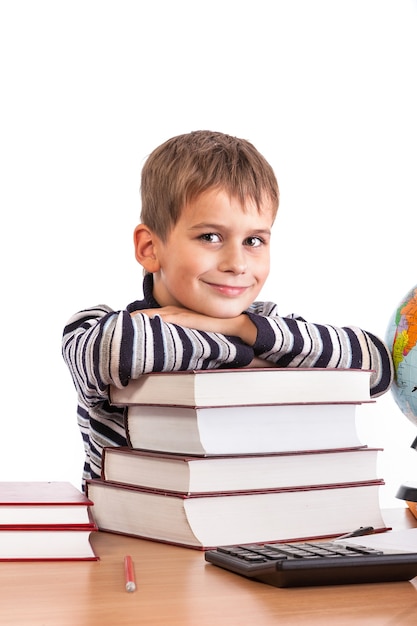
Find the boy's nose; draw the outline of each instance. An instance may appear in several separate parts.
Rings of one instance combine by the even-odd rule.
[[[226,272],[230,272],[236,274],[240,274],[245,272],[247,268],[246,256],[244,251],[241,246],[229,246],[223,250],[222,257],[220,261],[219,266],[220,271]]]

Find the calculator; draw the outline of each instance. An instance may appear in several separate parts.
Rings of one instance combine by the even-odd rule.
[[[225,546],[205,551],[205,561],[245,577],[278,587],[294,587],[377,582],[407,581],[417,576],[417,552],[405,552],[390,550],[380,550],[358,545],[351,545],[340,541],[292,543],[277,543]]]

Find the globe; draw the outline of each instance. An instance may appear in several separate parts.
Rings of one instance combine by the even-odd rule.
[[[405,296],[394,311],[388,326],[386,336],[386,342],[392,353],[395,375],[393,384],[391,388],[393,396],[399,408],[407,418],[417,425],[417,284]]]

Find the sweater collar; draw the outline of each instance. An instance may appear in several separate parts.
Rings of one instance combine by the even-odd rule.
[[[146,274],[143,281],[143,288],[144,300],[137,300],[133,302],[126,307],[129,313],[143,309],[148,309],[161,308],[159,304],[155,299],[153,295],[153,274]]]
[[[144,299],[149,308],[161,308],[159,304],[155,299],[153,295],[153,288],[154,284],[153,279],[153,274],[149,273],[144,276],[143,285]]]

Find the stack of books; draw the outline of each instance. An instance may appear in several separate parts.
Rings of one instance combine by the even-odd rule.
[[[41,561],[64,560],[98,560],[90,543],[90,534],[98,529],[91,517],[90,508],[93,504],[83,493],[67,482],[0,482],[0,561],[18,561],[37,560]]]
[[[205,550],[222,545],[276,541],[293,541],[341,535],[362,526],[372,526],[377,530],[386,530],[379,503],[379,491],[384,482],[377,474],[377,459],[380,449],[369,448],[360,441],[356,421],[358,405],[370,402],[370,371],[360,370],[325,369],[265,369],[213,370],[151,374],[132,381],[123,389],[111,388],[111,403],[126,408],[127,447],[104,449],[102,479],[87,481],[87,495],[94,503],[94,517],[99,529]]]

